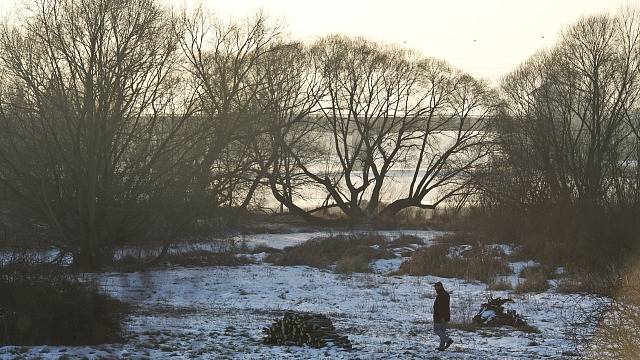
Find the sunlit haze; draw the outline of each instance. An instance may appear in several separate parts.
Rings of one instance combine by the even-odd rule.
[[[391,2],[382,0],[362,1],[329,0],[323,1],[275,0],[234,0],[230,1],[203,1],[204,5],[214,11],[222,18],[236,18],[250,15],[261,9],[271,17],[286,24],[293,38],[309,41],[330,33],[343,33],[406,46],[418,50],[426,56],[441,58],[474,75],[494,82],[536,51],[552,45],[556,40],[561,29],[584,15],[616,11],[622,7],[638,3],[631,0],[578,0],[562,1],[552,0],[530,1],[493,0],[477,1],[422,1],[400,0]],[[3,14],[11,13],[10,9],[20,6],[22,0],[0,0],[0,8]],[[173,7],[193,6],[194,0],[164,0]]]

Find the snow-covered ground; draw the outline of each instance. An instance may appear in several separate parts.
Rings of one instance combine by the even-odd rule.
[[[511,307],[524,315],[528,322],[539,329],[540,333],[526,333],[505,328],[480,330],[469,332],[454,329],[449,331],[455,342],[448,352],[443,353],[434,351],[437,342],[432,330],[433,283],[440,280],[451,293],[453,323],[471,318],[489,295],[486,284],[429,276],[392,276],[385,273],[396,269],[402,259],[378,260],[373,266],[376,272],[369,274],[340,275],[332,272],[303,266],[283,267],[263,263],[239,267],[176,268],[132,273],[109,273],[97,275],[99,281],[107,292],[134,305],[134,311],[126,322],[127,338],[123,344],[111,344],[92,347],[61,347],[47,346],[25,347],[0,347],[0,358],[51,359],[61,358],[154,359],[428,359],[507,359],[568,358],[574,321],[598,299],[586,296],[556,294],[551,290],[541,294],[517,295],[506,292],[492,292],[492,296],[509,296],[516,301]],[[283,314],[284,310],[312,311],[328,314],[341,334],[347,335],[356,349],[348,352],[335,348],[316,349],[307,347],[274,347],[261,345],[261,329]],[[275,247],[302,241],[319,234],[253,235],[257,241]],[[416,234],[430,241],[434,235],[433,231]]]
[[[230,244],[237,246],[255,247],[256,246],[266,246],[277,249],[282,249],[288,246],[293,246],[313,238],[334,235],[338,235],[354,233],[354,231],[319,231],[315,232],[301,232],[278,234],[273,233],[261,234],[239,235],[234,236],[230,239],[212,239],[215,241],[193,242],[195,243],[175,245],[172,250],[177,252],[186,248],[190,249],[215,251],[224,250],[224,246]],[[426,245],[430,244],[432,239],[443,232],[427,230],[383,230],[374,232],[392,239],[404,235],[411,235],[420,237]],[[356,231],[355,232],[361,233],[364,231]]]

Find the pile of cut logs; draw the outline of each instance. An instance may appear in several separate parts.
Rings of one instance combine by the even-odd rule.
[[[482,304],[480,310],[474,317],[472,321],[479,325],[496,326],[508,325],[514,327],[523,327],[528,325],[521,315],[514,310],[508,310],[504,308],[504,304],[508,302],[513,302],[513,299],[492,298],[490,297],[487,302]]]
[[[320,314],[286,311],[282,320],[275,320],[271,326],[263,328],[263,343],[269,345],[285,345],[289,346],[294,345],[300,346],[307,345],[312,347],[319,348],[332,344],[348,350],[352,349],[351,341],[345,336],[342,336],[336,333],[336,330],[331,321],[326,315]]]

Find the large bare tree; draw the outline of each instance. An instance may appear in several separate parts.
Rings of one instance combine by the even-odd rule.
[[[36,0],[31,3],[25,21],[15,26],[4,25],[0,39],[0,64],[3,74],[3,87],[0,118],[0,181],[42,220],[48,225],[53,245],[72,253],[77,265],[84,269],[94,269],[109,261],[115,245],[131,238],[158,236],[164,231],[163,226],[179,214],[183,195],[178,184],[186,179],[177,164],[181,163],[188,134],[182,131],[186,116],[173,116],[174,113],[189,114],[189,100],[178,94],[178,77],[175,73],[177,43],[173,19],[152,0]]]
[[[544,194],[539,201],[546,201],[570,203],[577,200],[597,205],[607,201],[626,202],[630,194],[626,190],[637,189],[629,175],[637,166],[637,137],[634,138],[640,89],[639,55],[640,51],[640,33],[637,22],[639,18],[632,11],[615,16],[603,15],[584,18],[564,32],[560,43],[550,51],[537,55],[505,78],[502,88],[507,101],[512,127],[504,142],[506,153],[513,157],[512,166],[521,168],[520,174],[529,173],[531,183],[543,184],[543,187],[531,186]]]
[[[323,91],[316,93],[316,107],[320,115],[313,118],[315,128],[313,134],[318,148],[327,161],[322,164],[306,162],[294,154],[290,154],[301,172],[323,190],[325,199],[319,207],[307,209],[307,217],[318,209],[337,208],[353,221],[369,221],[384,216],[391,216],[408,207],[433,208],[447,199],[464,192],[468,184],[464,177],[486,154],[487,134],[483,129],[495,106],[495,98],[486,85],[452,69],[442,62],[431,59],[421,59],[412,52],[395,47],[383,46],[363,39],[332,36],[319,41],[312,49],[315,72],[323,79]],[[395,198],[384,198],[394,170],[401,169],[413,177]],[[291,197],[283,200],[286,207],[298,213],[301,209]],[[426,201],[428,195],[434,197]],[[392,203],[385,204],[383,199]]]
[[[255,164],[252,145],[247,139],[252,139],[268,130],[269,124],[265,121],[258,96],[266,90],[268,73],[261,70],[271,53],[279,48],[273,45],[281,38],[280,28],[271,24],[263,14],[226,24],[204,8],[199,7],[190,13],[183,13],[180,40],[181,49],[185,59],[183,68],[191,85],[197,105],[195,109],[199,126],[198,146],[194,150],[199,154],[196,161],[199,171],[195,174],[192,186],[193,194],[215,208],[222,205],[245,207],[255,190],[256,184],[264,177],[260,173],[254,177]]]

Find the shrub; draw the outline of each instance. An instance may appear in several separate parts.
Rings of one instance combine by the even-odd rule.
[[[266,257],[265,261],[278,265],[287,266],[303,265],[321,268],[326,268],[331,264],[340,260],[352,257],[360,257],[368,262],[375,259],[396,257],[386,249],[386,241],[384,237],[380,235],[372,233],[360,233],[362,234],[338,235],[311,239],[305,242],[291,247],[287,247],[280,253],[273,253]]]
[[[584,270],[577,271],[570,274],[570,275],[559,280],[555,290],[561,293],[583,293],[596,294],[604,296],[613,297],[617,296],[617,289],[620,285],[619,284],[624,272],[618,268],[612,268],[611,270],[603,273],[595,273]]]
[[[160,258],[155,261],[155,258],[139,258],[131,256],[126,256],[122,258],[115,263],[115,268],[119,270],[128,270],[135,269],[139,270],[142,264],[148,264],[153,261],[154,265],[166,265],[168,264],[187,267],[190,266],[202,267],[207,266],[238,266],[247,265],[253,263],[251,259],[245,256],[237,256],[232,252],[214,252],[203,250],[194,250],[177,253],[169,253]]]
[[[548,268],[541,266],[533,266],[531,267],[526,267],[521,271],[520,276],[525,278],[525,280],[517,285],[515,289],[514,289],[516,293],[529,293],[533,292],[538,293],[546,291],[549,287],[548,281],[547,280],[550,276],[550,272]]]
[[[266,253],[270,253],[281,252],[282,250],[271,247],[265,244],[259,244],[254,247],[249,249],[247,253],[251,254]]]
[[[534,277],[539,277],[537,278],[543,277],[547,279],[553,278],[555,275],[553,271],[550,267],[542,265],[535,265],[531,266],[524,266],[520,272],[519,276],[526,279]]]
[[[419,237],[414,235],[410,235],[402,234],[399,237],[390,242],[389,242],[388,246],[392,248],[399,247],[401,247],[415,244],[420,245],[424,244],[423,239]]]
[[[512,290],[512,283],[504,279],[497,279],[498,278],[495,279],[489,283],[488,290],[493,291],[501,291]]]
[[[440,245],[433,246],[424,248],[417,251],[407,260],[402,263],[397,274],[406,274],[419,276],[428,275],[432,275],[446,277],[460,277],[470,280],[477,280],[488,283],[498,275],[511,273],[506,260],[494,256],[493,251],[484,247],[476,247],[464,253],[462,257],[448,257],[448,246]]]
[[[615,288],[612,292],[613,297],[600,304],[598,314],[594,321],[595,331],[592,336],[585,341],[587,346],[585,359],[640,359],[640,310],[640,267],[637,262],[630,267],[626,269],[616,282]]]
[[[443,234],[439,236],[434,239],[436,242],[441,243],[453,245],[474,244],[479,244],[485,240],[477,234],[473,234],[468,232],[457,231],[455,232],[450,232]]]
[[[0,279],[0,338],[0,345],[87,345],[118,341],[121,336],[121,323],[127,311],[127,305],[100,292],[96,284],[83,282],[68,275],[60,274],[19,274],[3,270]]]
[[[253,262],[247,256],[237,256],[233,253],[225,252],[221,253],[199,250],[185,252],[168,254],[161,260],[161,263],[166,263],[181,266],[240,266],[250,264]]]
[[[423,227],[426,225],[434,225],[432,219],[431,215],[433,211],[429,209],[410,208],[406,208],[397,213],[392,219],[385,219],[389,225],[400,225],[408,227]]]

